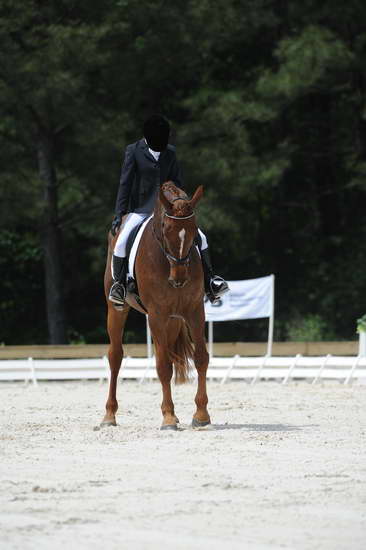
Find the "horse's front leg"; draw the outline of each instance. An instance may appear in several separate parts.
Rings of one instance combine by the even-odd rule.
[[[175,414],[171,390],[171,381],[173,373],[173,367],[172,362],[169,357],[166,334],[162,327],[161,323],[155,321],[153,317],[149,317],[149,322],[155,346],[156,356],[156,367],[158,376],[162,386],[162,393],[163,395],[161,407],[163,417],[163,421],[160,430],[176,430],[179,421]]]
[[[166,350],[159,350],[159,346],[156,346],[156,365],[158,376],[162,386],[162,395],[163,393],[161,408],[163,419],[161,427],[161,430],[176,430],[177,428],[178,419],[175,415],[174,404],[172,399],[171,386],[171,381],[173,373],[173,366]]]
[[[196,411],[193,416],[192,423],[192,427],[202,427],[211,423],[210,417],[207,408],[208,401],[206,381],[206,377],[209,360],[209,355],[206,348],[205,333],[204,334],[205,324],[205,319],[203,305],[200,304],[200,307],[187,319],[189,326],[191,336],[195,346],[194,359],[198,377],[198,383],[197,392],[195,397]]]
[[[115,416],[118,409],[118,402],[116,397],[117,383],[119,371],[122,363],[123,355],[122,339],[124,328],[130,307],[126,303],[122,311],[117,311],[110,302],[108,305],[108,312],[107,327],[110,340],[110,344],[108,352],[108,356],[110,368],[110,377],[108,398],[106,404],[106,413],[100,426],[116,426],[116,420]]]

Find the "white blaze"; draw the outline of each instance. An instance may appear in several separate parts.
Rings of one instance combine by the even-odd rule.
[[[185,233],[186,233],[185,229],[182,229],[178,234],[181,242],[180,247],[180,258],[182,258],[184,243],[185,237]]]

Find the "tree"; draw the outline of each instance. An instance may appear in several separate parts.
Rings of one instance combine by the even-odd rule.
[[[98,89],[93,89],[97,75],[104,63],[104,52],[98,48],[109,29],[103,25],[103,18],[108,5],[104,4],[104,9],[88,6],[76,7],[73,1],[52,2],[42,6],[35,0],[21,6],[5,0],[1,5],[0,44],[3,53],[0,71],[0,94],[2,109],[1,139],[14,147],[12,162],[7,162],[18,175],[27,181],[18,187],[21,202],[27,203],[27,214],[17,207],[15,217],[36,219],[43,251],[49,339],[51,343],[66,343],[67,337],[64,303],[61,238],[61,228],[76,212],[80,220],[82,209],[90,215],[91,209],[101,207],[102,201],[91,193],[96,185],[96,175],[100,175],[100,168],[96,167],[94,176],[83,189],[83,184],[93,170],[85,168],[85,158],[75,159],[75,153],[82,155],[88,150],[87,158],[91,159],[91,149],[95,151],[96,139],[92,134],[86,139],[86,131],[93,132],[98,128],[98,138],[106,137],[101,130],[107,114],[103,113],[98,105]],[[20,151],[24,157],[19,164],[14,159]],[[37,165],[38,177],[33,172]]]
[[[362,297],[366,290],[363,274],[366,256],[363,244],[366,231],[363,212],[365,189],[365,73],[364,64],[366,7],[354,0],[343,6],[332,3],[249,0],[240,3],[235,0],[171,2],[149,2],[133,0],[108,1],[101,6],[88,1],[78,6],[72,0],[44,3],[30,0],[20,7],[6,0],[0,9],[0,47],[6,54],[0,62],[0,149],[3,184],[0,193],[1,227],[13,235],[2,240],[15,248],[15,261],[33,271],[40,255],[24,263],[23,239],[37,249],[35,234],[42,243],[51,341],[65,341],[67,331],[84,338],[103,337],[102,292],[98,299],[105,254],[105,233],[111,219],[124,146],[140,137],[143,119],[152,112],[161,111],[171,120],[188,193],[204,183],[206,196],[199,209],[199,222],[208,234],[217,270],[231,279],[276,273],[278,337],[285,338],[292,323],[303,317],[327,322],[326,334],[344,338],[353,335],[354,319],[362,315]],[[12,298],[19,292],[8,279],[3,286]],[[234,337],[221,325],[216,332],[219,337]],[[263,328],[248,329],[248,337],[259,337]],[[20,284],[11,267],[7,271]],[[3,254],[9,263],[11,254]]]

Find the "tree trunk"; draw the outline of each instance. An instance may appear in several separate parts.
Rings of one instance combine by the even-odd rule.
[[[66,328],[62,284],[61,251],[60,235],[58,221],[58,193],[54,161],[52,137],[43,135],[39,138],[38,145],[38,164],[40,177],[44,185],[44,213],[42,223],[42,238],[44,254],[44,262],[47,318],[48,322],[49,344],[67,344]]]

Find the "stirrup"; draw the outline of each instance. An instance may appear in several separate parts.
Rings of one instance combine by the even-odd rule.
[[[227,282],[221,277],[216,275],[211,278],[210,283],[210,290],[212,295],[217,299],[219,298],[227,292],[228,292],[229,288]]]
[[[208,287],[210,288],[206,289],[206,295],[210,302],[214,305],[219,304],[221,296],[226,293],[229,289],[227,282],[222,278],[218,276],[211,277]]]
[[[125,302],[126,292],[126,290],[123,284],[117,281],[116,280],[111,287],[109,295],[109,300],[114,304],[118,306],[123,306]]]

